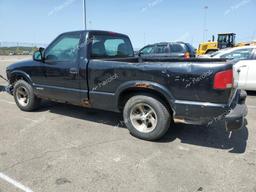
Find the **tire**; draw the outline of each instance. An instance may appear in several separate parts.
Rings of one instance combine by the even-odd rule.
[[[123,112],[124,121],[131,134],[136,137],[144,140],[153,141],[157,140],[161,138],[165,135],[169,128],[171,123],[171,116],[167,108],[160,99],[154,97],[150,95],[137,95],[130,98],[125,105]]]
[[[13,95],[17,106],[23,111],[29,112],[38,109],[39,105],[40,105],[41,99],[37,98],[34,94],[33,92],[33,88],[30,84],[23,80],[19,80],[15,83],[14,88]]]

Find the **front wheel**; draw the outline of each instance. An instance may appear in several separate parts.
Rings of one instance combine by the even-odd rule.
[[[16,103],[19,108],[23,111],[28,111],[26,112],[32,111],[38,108],[41,100],[34,95],[32,86],[30,84],[23,80],[19,80],[15,83],[14,88],[13,95]]]
[[[171,116],[167,108],[160,99],[157,99],[148,95],[137,95],[129,99],[124,108],[123,115],[125,123],[129,130],[131,134],[141,139],[152,141],[160,139],[168,130],[170,126],[171,120]]]

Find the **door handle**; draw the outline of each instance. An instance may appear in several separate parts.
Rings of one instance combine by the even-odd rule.
[[[69,73],[74,75],[78,74],[78,69],[76,68],[70,68]]]
[[[243,65],[239,68],[243,68],[247,67],[247,65]]]

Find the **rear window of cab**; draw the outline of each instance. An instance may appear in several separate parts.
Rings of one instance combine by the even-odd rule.
[[[133,57],[134,55],[133,49],[129,38],[125,36],[105,35],[93,35],[92,39],[92,43],[91,58],[114,58]]]

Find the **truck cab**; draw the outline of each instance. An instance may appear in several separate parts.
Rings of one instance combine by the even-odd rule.
[[[218,34],[218,49],[223,49],[235,47],[236,43],[236,34],[234,33],[220,33],[222,34]]]
[[[88,66],[89,62],[94,63],[100,58],[105,59],[125,58],[134,57],[133,47],[128,36],[111,32],[99,31],[78,31],[74,32],[70,32],[61,34],[45,49],[41,48],[36,52],[34,54],[33,61],[20,63],[21,70],[29,74],[29,81],[33,82],[33,85],[35,89],[35,94],[40,97],[73,104],[78,105],[86,105],[89,99],[89,85],[86,81],[90,78],[88,72]],[[10,80],[12,84],[15,79],[13,75]]]

